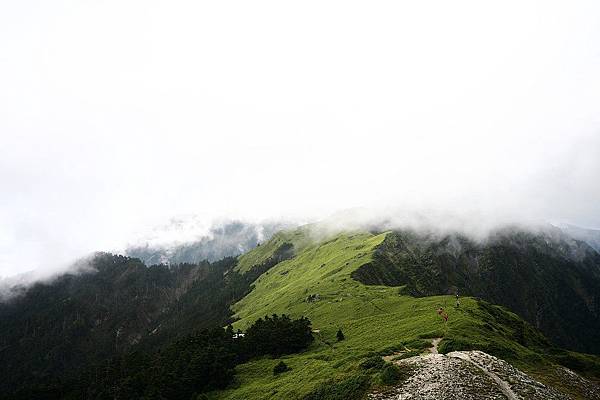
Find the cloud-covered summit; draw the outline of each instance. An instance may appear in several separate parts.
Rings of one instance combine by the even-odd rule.
[[[218,217],[256,221],[267,219],[314,220],[350,207],[396,208],[445,214],[468,213],[472,220],[537,219],[600,227],[600,52],[600,7],[597,2],[556,3],[410,2],[352,3],[336,1],[292,3],[235,1],[231,3],[121,1],[85,2],[27,0],[0,4],[0,187],[0,277],[34,269],[55,269],[93,251],[122,249],[135,238],[176,215],[199,215],[207,227]]]

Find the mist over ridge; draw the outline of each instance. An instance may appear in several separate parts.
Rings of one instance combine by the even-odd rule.
[[[357,231],[369,231],[378,232],[404,230],[439,238],[448,235],[461,235],[478,242],[483,242],[500,233],[523,232],[548,235],[555,238],[567,236],[587,243],[598,252],[599,247],[597,242],[600,231],[566,224],[553,223],[538,219],[517,219],[516,215],[500,217],[462,211],[462,213],[436,212],[432,209],[412,209],[356,207],[338,211],[322,218],[271,219],[258,222],[241,219],[218,218],[210,222],[196,215],[182,215],[168,220],[140,233],[126,244],[115,248],[99,248],[76,259],[72,257],[67,261],[50,268],[33,269],[28,272],[5,277],[0,280],[0,287],[18,286],[26,287],[37,281],[51,281],[62,274],[86,271],[85,265],[95,252],[107,251],[141,259],[146,265],[161,264],[196,263],[203,261],[217,261],[224,257],[237,256],[250,250],[280,231],[300,228],[306,231],[309,238],[316,243],[326,240],[339,233]]]
[[[497,221],[546,221],[600,228],[600,72],[598,4],[585,1],[570,6],[512,3],[489,5],[475,2],[422,4],[385,2],[376,6],[338,3],[276,6],[268,2],[252,5],[236,1],[234,14],[226,5],[211,5],[182,0],[177,6],[134,0],[126,6],[112,0],[73,8],[67,1],[31,6],[27,4],[0,6],[0,25],[7,29],[0,39],[4,60],[0,65],[0,130],[3,140],[0,149],[0,277],[36,270],[56,270],[97,250],[123,251],[129,244],[175,216],[196,215],[206,231],[216,217],[246,221],[319,221],[338,211],[353,208],[415,210],[442,225],[466,225],[468,230],[484,232]],[[466,221],[452,221],[454,213]]]

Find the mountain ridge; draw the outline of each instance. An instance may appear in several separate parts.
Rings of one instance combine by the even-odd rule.
[[[369,357],[394,354],[407,348],[414,354],[426,350],[432,337],[441,338],[438,349],[443,352],[480,350],[507,361],[572,398],[585,398],[577,389],[568,386],[560,372],[566,366],[587,377],[600,380],[600,360],[596,357],[558,349],[531,325],[507,309],[461,294],[460,306],[456,308],[454,296],[410,296],[410,282],[395,286],[385,282],[360,282],[355,273],[375,264],[379,253],[399,233],[357,231],[315,235],[316,225],[276,233],[273,238],[241,256],[210,263],[145,266],[139,259],[100,253],[95,272],[67,277],[33,287],[9,304],[0,304],[0,352],[9,362],[3,364],[2,392],[8,393],[15,388],[34,385],[43,392],[48,385],[64,392],[67,382],[77,382],[76,368],[93,365],[101,369],[103,365],[138,352],[151,354],[174,342],[180,342],[204,327],[221,327],[233,322],[233,330],[244,330],[267,314],[287,314],[294,318],[310,318],[315,341],[306,351],[282,357],[291,370],[275,378],[271,371],[276,360],[264,359],[250,360],[236,366],[231,387],[204,394],[212,399],[310,398],[341,382],[362,382],[359,387],[377,386],[384,370],[363,371],[361,366]],[[528,250],[544,244],[525,241],[516,234],[516,244]],[[569,250],[568,246],[555,251],[577,258],[586,252]],[[442,307],[450,318],[445,324],[437,311]],[[458,260],[462,258],[454,243],[450,248]],[[335,334],[343,330],[344,340],[338,341]],[[426,248],[431,244],[424,241],[419,243]],[[393,264],[386,269],[393,275]]]

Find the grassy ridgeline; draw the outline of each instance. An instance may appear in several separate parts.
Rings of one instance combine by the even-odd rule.
[[[459,308],[454,308],[454,299],[450,296],[440,296],[417,298],[399,295],[401,288],[363,285],[349,276],[354,270],[370,261],[374,250],[384,239],[387,234],[350,233],[338,235],[324,242],[307,245],[292,259],[281,262],[257,279],[253,291],[233,307],[238,320],[233,327],[244,329],[256,319],[267,314],[286,313],[294,317],[307,316],[312,322],[316,340],[306,352],[282,358],[292,370],[274,377],[272,370],[279,360],[266,358],[238,366],[235,385],[225,391],[211,394],[214,399],[239,399],[302,398],[331,380],[340,381],[362,374],[359,365],[364,359],[375,354],[387,354],[406,349],[420,351],[427,347],[430,338],[444,337],[439,347],[441,352],[464,349],[481,349],[506,360],[543,378],[551,359],[544,354],[550,346],[545,338],[514,314],[502,308],[469,298],[463,298]],[[441,305],[449,315],[448,323],[444,323],[436,311]],[[336,339],[336,333],[340,327],[347,338],[339,343]],[[264,253],[267,246],[259,250]]]

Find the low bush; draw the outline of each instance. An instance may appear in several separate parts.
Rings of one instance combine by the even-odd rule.
[[[466,340],[459,338],[444,338],[438,346],[438,351],[443,354],[446,354],[453,351],[465,351],[474,350],[475,348],[474,344]]]
[[[400,377],[400,373],[399,369],[396,365],[392,364],[387,364],[382,370],[380,376],[380,380],[382,384],[387,385],[393,385],[399,381]]]
[[[579,354],[563,350],[559,355],[553,357],[554,361],[563,366],[585,375],[597,378],[600,377],[600,357],[589,355]]]
[[[285,362],[281,361],[273,367],[273,375],[278,375],[285,372],[290,370],[290,369]]]
[[[359,364],[360,368],[365,370],[376,369],[380,369],[383,367],[385,363],[383,359],[379,356],[373,356],[366,359]]]
[[[389,386],[401,383],[408,379],[413,373],[413,368],[407,365],[397,365],[388,363],[384,367],[381,372],[379,377],[381,384]]]

